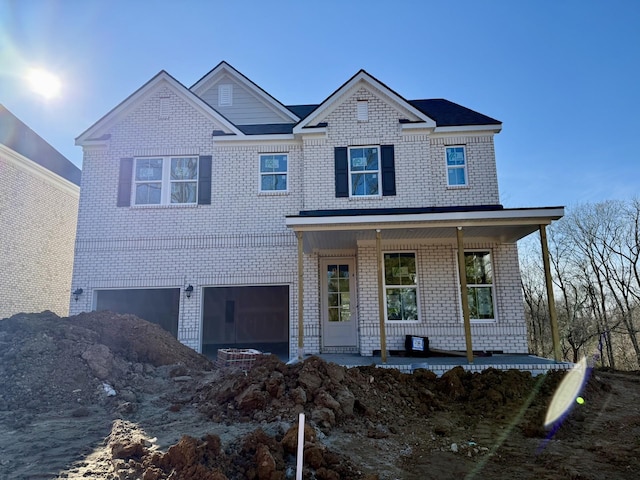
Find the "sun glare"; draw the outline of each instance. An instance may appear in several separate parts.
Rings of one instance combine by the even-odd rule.
[[[56,97],[60,94],[61,87],[61,83],[58,77],[42,69],[32,69],[29,73],[27,77],[33,91],[37,93],[46,99],[50,99]]]

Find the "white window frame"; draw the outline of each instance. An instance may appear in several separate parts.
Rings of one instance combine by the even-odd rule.
[[[381,149],[380,145],[364,145],[358,146],[348,147],[348,153],[347,157],[348,167],[348,173],[349,195],[350,198],[377,198],[382,197],[382,166]],[[352,171],[351,153],[353,150],[364,149],[368,149],[368,148],[377,150],[378,154],[378,170],[362,171]],[[352,190],[352,176],[359,174],[372,174],[377,172],[378,188],[378,193],[374,195],[355,195]]]
[[[135,157],[133,162],[132,183],[132,202],[133,206],[149,207],[158,206],[173,206],[196,205],[198,200],[199,162],[199,157],[196,155],[183,155],[181,156],[169,156]],[[177,180],[172,180],[170,174],[172,159],[187,159],[191,158],[196,160],[196,174],[195,179]],[[136,168],[138,160],[162,160],[162,178],[159,180],[136,180]],[[147,183],[161,183],[161,188],[160,203],[136,203],[136,195],[137,185]],[[171,202],[171,185],[174,183],[195,183],[196,187],[194,202],[174,203]]]
[[[421,316],[420,301],[418,275],[418,256],[417,251],[409,250],[392,250],[387,251],[383,251],[382,254],[383,276],[384,306],[384,313],[385,323],[397,325],[413,324],[420,323]],[[407,254],[405,253],[413,254],[416,270],[415,275],[416,277],[413,285],[387,285],[386,280],[386,268],[384,260],[385,254]],[[387,291],[390,289],[413,289],[415,293],[417,316],[417,320],[389,320],[387,296]]]
[[[468,162],[467,149],[465,145],[447,145],[445,148],[445,169],[446,181],[447,187],[452,188],[463,188],[469,186],[468,175]],[[461,166],[455,165],[451,167],[448,163],[448,156],[449,149],[454,149],[457,148],[462,148],[464,157],[464,164]],[[452,170],[457,170],[462,169],[464,176],[464,184],[451,184],[449,181],[449,172]]]
[[[289,190],[289,153],[261,153],[258,157],[258,185],[259,193],[266,194],[278,194],[287,193]],[[287,167],[286,172],[262,172],[262,158],[269,156],[282,156],[286,159]],[[267,176],[270,175],[285,175],[286,188],[283,190],[262,190],[262,180],[263,176]]]
[[[489,319],[480,319],[471,317],[471,311],[470,314],[470,321],[477,324],[488,323],[497,323],[498,319],[496,292],[496,275],[494,257],[492,249],[486,248],[479,248],[475,249],[465,249],[463,253],[476,253],[488,253],[490,258],[492,277],[493,282],[490,284],[471,284],[467,283],[467,291],[469,288],[490,287],[491,291],[493,311],[493,318]],[[464,323],[464,313],[462,309],[461,291],[458,287],[458,302],[460,306],[460,321]],[[460,285],[460,281],[459,272],[460,272],[457,252],[456,250],[456,274],[458,281],[458,286]]]

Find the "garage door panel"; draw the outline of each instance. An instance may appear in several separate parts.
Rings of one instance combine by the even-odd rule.
[[[133,289],[97,290],[96,310],[107,310],[117,313],[135,315],[150,322],[158,324],[177,338],[179,312],[180,288],[165,288],[161,289]]]
[[[273,286],[211,287],[203,288],[203,351],[212,351],[218,348],[251,348],[288,351],[289,331],[289,286]]]

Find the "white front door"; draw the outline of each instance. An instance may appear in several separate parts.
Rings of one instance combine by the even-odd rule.
[[[355,262],[353,258],[326,258],[321,260],[321,273],[323,342],[323,346],[332,347],[338,346],[342,347],[357,346],[356,284],[355,267]]]

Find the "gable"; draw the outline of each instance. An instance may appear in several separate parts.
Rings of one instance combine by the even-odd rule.
[[[333,93],[294,128],[294,133],[302,133],[307,128],[312,128],[324,124],[326,120],[334,111],[360,91],[365,91],[384,102],[397,111],[408,122],[421,124],[425,128],[435,128],[437,123],[402,97],[363,70],[361,70]]]
[[[260,124],[291,123],[291,119],[265,102],[247,87],[225,73],[212,81],[209,87],[198,96],[236,125]],[[230,96],[229,101],[220,101],[227,100],[225,93]]]
[[[401,120],[413,123],[419,123],[423,121],[413,113],[388,97],[382,92],[364,83],[358,83],[333,103],[332,107],[325,110],[312,121],[321,125],[327,124],[334,132],[337,126],[338,131],[345,128],[351,128],[357,124],[361,126],[367,125],[367,130],[380,133],[399,124]]]
[[[232,123],[213,109],[165,71],[162,71],[155,76],[76,138],[76,145],[84,145],[96,141],[102,141],[110,135],[111,128],[120,123],[143,104],[153,97],[158,97],[157,111],[150,116],[149,120],[161,120],[165,117],[171,115],[171,106],[169,101],[162,104],[162,97],[170,98],[174,96],[191,107],[205,118],[211,122],[212,128],[228,133],[243,136],[242,132],[235,127]]]
[[[277,100],[253,82],[225,62],[222,62],[191,87],[191,91],[202,99],[213,108],[217,110],[236,125],[246,125],[292,123],[298,122],[299,118]]]

